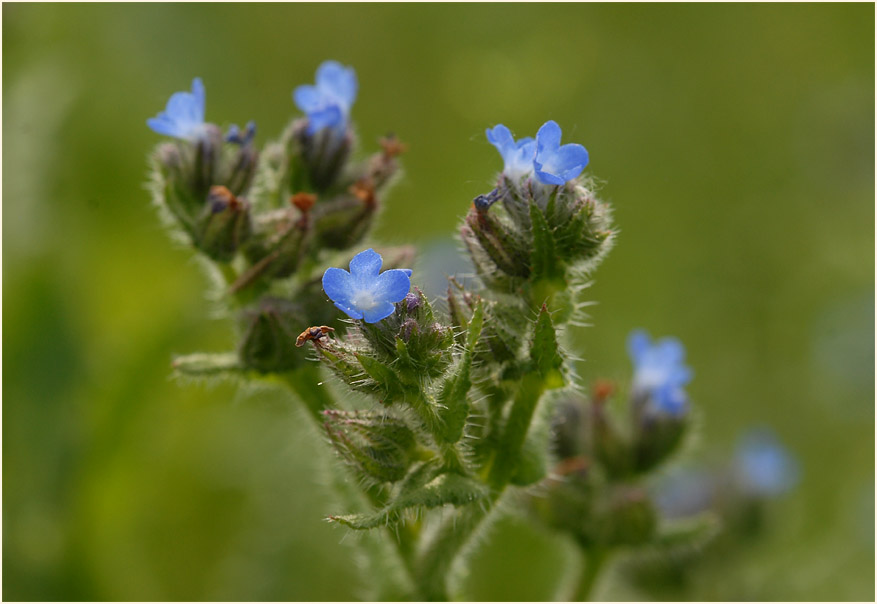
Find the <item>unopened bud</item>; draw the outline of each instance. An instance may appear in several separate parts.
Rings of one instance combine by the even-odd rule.
[[[299,120],[293,124],[292,136],[287,147],[294,167],[304,171],[307,182],[301,182],[301,174],[292,174],[291,190],[311,189],[321,193],[329,190],[336,184],[349,157],[353,144],[353,131],[348,128],[340,132],[333,128],[322,128],[310,134],[307,120]]]
[[[620,485],[612,487],[608,496],[609,500],[607,545],[638,545],[648,542],[653,535],[656,525],[656,517],[654,509],[644,489],[637,486]]]
[[[362,411],[350,412],[328,410],[323,412],[324,426],[336,451],[349,463],[365,477],[380,482],[395,482],[404,477],[415,459],[413,454],[417,444],[414,432],[400,419],[378,413]]]
[[[244,333],[239,350],[240,361],[247,367],[263,373],[280,372],[295,368],[306,359],[306,348],[297,348],[295,344],[303,322],[301,315],[297,306],[287,300],[265,297],[255,307],[243,312]]]
[[[359,242],[365,235],[371,225],[376,213],[377,204],[372,191],[364,189],[357,189],[357,193],[353,194],[342,195],[328,201],[317,204],[313,210],[315,232],[320,246],[339,250],[347,249]]]
[[[228,262],[232,260],[240,246],[247,241],[252,232],[250,219],[249,204],[245,201],[237,199],[225,186],[214,186],[210,190],[200,221],[200,231],[198,239],[198,247],[213,259],[223,262]]]

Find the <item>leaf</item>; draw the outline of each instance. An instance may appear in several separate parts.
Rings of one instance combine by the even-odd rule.
[[[372,513],[335,516],[329,516],[328,520],[340,523],[357,530],[365,530],[398,522],[404,511],[416,508],[434,508],[449,504],[457,506],[465,505],[487,497],[489,493],[488,487],[474,479],[452,472],[435,475],[441,469],[437,461],[429,461],[415,467],[397,488],[393,496],[384,508]]]

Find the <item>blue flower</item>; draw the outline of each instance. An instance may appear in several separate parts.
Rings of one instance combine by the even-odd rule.
[[[316,85],[303,85],[296,88],[293,94],[294,103],[308,115],[308,133],[312,134],[327,127],[341,132],[346,129],[348,117],[358,90],[358,83],[354,69],[333,61],[326,61],[318,67],[316,74]]]
[[[148,119],[147,124],[152,130],[160,134],[183,139],[197,138],[204,130],[205,98],[205,91],[201,79],[196,77],[192,80],[191,92],[176,92],[170,97],[164,112],[159,113],[157,117]]]
[[[736,475],[742,486],[749,494],[759,496],[776,496],[788,491],[797,484],[800,474],[800,469],[797,462],[779,442],[773,432],[767,428],[755,428],[744,434],[739,440],[734,461]]]
[[[375,323],[385,318],[394,312],[396,303],[404,299],[410,288],[411,269],[391,269],[379,274],[383,258],[371,248],[356,255],[350,262],[350,272],[337,268],[327,268],[322,280],[323,289],[338,308],[354,319],[363,319],[368,323]]]
[[[648,334],[641,330],[636,330],[628,337],[628,351],[635,368],[633,383],[635,393],[648,394],[656,411],[675,416],[684,415],[687,410],[688,398],[683,388],[693,377],[692,371],[684,363],[685,351],[683,346],[676,338],[664,338],[653,344]]]
[[[533,163],[538,180],[544,184],[557,185],[562,185],[578,176],[589,162],[588,152],[583,146],[576,144],[570,144],[560,145],[561,135],[561,129],[555,121],[548,121],[538,130],[536,138],[536,153]]]
[[[536,152],[536,142],[532,137],[526,137],[515,141],[510,131],[506,126],[500,124],[491,129],[487,129],[486,134],[488,141],[497,148],[504,161],[504,173],[511,178],[519,178],[533,172],[533,162]]]

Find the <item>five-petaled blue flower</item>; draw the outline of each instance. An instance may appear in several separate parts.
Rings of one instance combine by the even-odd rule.
[[[160,134],[183,139],[197,138],[204,130],[205,100],[205,91],[201,79],[196,77],[192,80],[191,92],[175,92],[168,101],[165,110],[156,117],[148,119],[147,124],[152,130]]]
[[[751,495],[770,497],[779,495],[793,488],[799,479],[800,470],[796,461],[779,442],[773,432],[767,428],[755,428],[744,434],[740,439],[736,451],[734,463],[737,477],[744,489]]]
[[[296,88],[293,94],[293,98],[297,106],[308,115],[308,133],[312,134],[324,128],[329,128],[339,131],[345,131],[349,114],[357,94],[358,84],[355,72],[352,67],[344,67],[340,63],[330,60],[321,64],[316,73],[316,85],[303,85]]]
[[[504,173],[510,178],[516,179],[532,174],[534,168],[533,163],[536,152],[536,141],[531,137],[522,138],[516,142],[507,126],[500,124],[491,129],[487,129],[486,134],[488,141],[497,148],[504,161]]]
[[[683,346],[676,338],[663,338],[653,344],[648,334],[641,330],[636,330],[628,337],[628,351],[635,368],[633,386],[635,393],[648,395],[656,411],[677,417],[686,414],[688,399],[683,387],[693,378],[692,372],[684,363],[685,351]]]
[[[537,179],[543,183],[553,185],[562,185],[578,176],[588,164],[589,158],[587,150],[581,145],[575,144],[560,145],[561,135],[561,129],[555,121],[548,121],[538,130],[536,138],[536,154],[533,162]]]
[[[375,323],[385,318],[394,312],[395,304],[404,299],[410,288],[411,269],[391,269],[379,274],[383,258],[371,248],[356,255],[349,264],[350,272],[337,268],[328,268],[322,278],[323,289],[338,308],[354,319],[363,319],[368,323]]]

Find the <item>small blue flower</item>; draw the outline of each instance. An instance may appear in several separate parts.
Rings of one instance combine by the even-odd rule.
[[[744,434],[738,442],[734,464],[737,477],[744,489],[751,495],[770,497],[781,495],[794,487],[798,482],[800,475],[800,469],[797,462],[779,442],[773,432],[767,428],[755,428]]]
[[[685,351],[683,346],[676,338],[664,338],[653,344],[648,334],[641,330],[636,330],[628,337],[628,351],[635,368],[633,383],[634,391],[648,394],[656,411],[675,416],[684,415],[687,410],[688,398],[683,388],[693,377],[692,371],[684,363]]]
[[[504,175],[515,179],[530,175],[534,170],[533,162],[536,152],[536,141],[530,137],[522,138],[516,142],[507,126],[500,124],[491,129],[487,129],[486,134],[488,141],[497,148],[504,161]]]
[[[396,303],[404,299],[410,288],[411,269],[391,269],[379,274],[383,258],[371,248],[356,255],[349,263],[350,272],[337,268],[327,268],[322,280],[323,289],[338,308],[354,319],[363,319],[368,323],[375,323],[387,317],[394,312]]]
[[[164,112],[159,113],[158,116],[147,120],[147,125],[157,133],[182,139],[190,139],[197,138],[204,131],[205,99],[205,91],[201,79],[196,77],[192,80],[191,92],[176,92],[170,97]]]
[[[226,142],[227,142],[241,146],[245,146],[251,143],[256,133],[256,125],[254,121],[251,121],[247,123],[244,133],[242,133],[236,124],[231,124],[225,137]]]
[[[303,85],[296,88],[293,94],[294,103],[308,115],[308,133],[312,134],[324,128],[329,128],[339,131],[345,131],[350,111],[357,94],[358,84],[355,72],[352,67],[345,67],[334,61],[326,61],[318,67],[316,74],[316,85]]]
[[[533,163],[538,180],[544,184],[557,185],[562,185],[578,176],[589,162],[588,152],[583,146],[576,144],[570,144],[560,145],[561,137],[561,129],[555,121],[548,121],[538,130],[536,138],[536,153]]]

